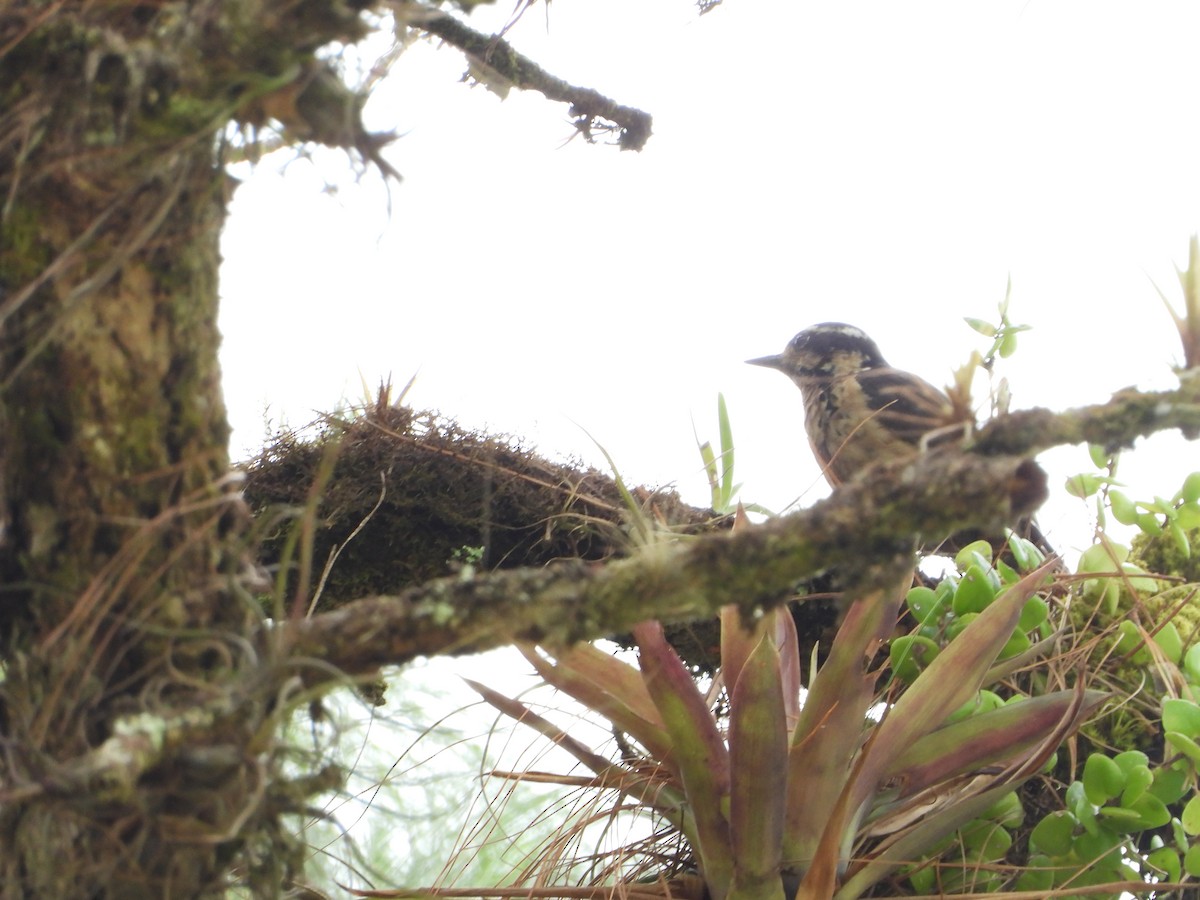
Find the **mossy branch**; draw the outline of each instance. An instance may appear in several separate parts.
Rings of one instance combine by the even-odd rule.
[[[1200,370],[1191,370],[1182,374],[1180,389],[1160,392],[1139,392],[1131,389],[1117,392],[1108,403],[1078,408],[1058,413],[1042,408],[1018,411],[991,421],[982,428],[973,443],[972,450],[982,454],[1035,454],[1055,446],[1086,443],[1102,446],[1111,452],[1131,445],[1136,438],[1177,427],[1189,440],[1200,436]]]
[[[498,35],[488,35],[471,28],[449,14],[432,12],[409,21],[412,26],[437,36],[464,52],[472,62],[521,90],[536,90],[551,100],[571,104],[570,113],[575,119],[575,127],[590,140],[593,132],[619,130],[618,145],[624,150],[641,150],[651,135],[652,117],[644,111],[617,103],[593,89],[575,86],[551,74],[513,48],[508,42]]]
[[[601,564],[572,560],[535,568],[438,579],[394,595],[365,598],[288,627],[294,652],[323,659],[350,674],[365,674],[383,665],[404,663],[420,655],[475,653],[518,640],[558,646],[620,632],[647,618],[675,622],[713,615],[723,605],[734,604],[749,618],[785,599],[798,581],[836,566],[869,580],[872,567],[912,553],[916,542],[971,528],[994,532],[1033,512],[1046,497],[1046,475],[1036,463],[1020,455],[989,455],[1008,448],[1032,453],[1055,445],[1091,441],[1117,446],[1157,431],[1178,427],[1188,434],[1200,427],[1200,391],[1187,384],[1179,390],[1159,393],[1122,392],[1106,404],[1056,413],[1040,410],[1014,414],[988,424],[969,453],[949,447],[897,462],[886,462],[806,510],[733,534],[711,535],[649,547],[632,557]]]
[[[559,646],[618,632],[649,618],[673,623],[714,614],[723,605],[734,604],[748,617],[787,599],[797,581],[834,566],[856,573],[913,553],[917,534],[948,533],[967,527],[994,528],[1032,512],[1045,496],[1045,476],[1035,463],[1015,457],[984,458],[973,454],[941,452],[881,469],[876,477],[846,486],[813,507],[755,528],[651,546],[631,557],[600,565],[575,559],[543,567],[439,579],[392,596],[366,598],[289,627],[295,653],[317,657],[355,675],[369,672],[382,665],[403,663],[420,655],[473,653],[520,640]]]

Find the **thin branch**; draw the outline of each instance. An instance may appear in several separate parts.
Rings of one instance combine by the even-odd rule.
[[[435,35],[461,50],[476,64],[499,75],[505,82],[524,90],[536,90],[551,100],[571,104],[570,113],[575,119],[575,127],[590,140],[594,131],[619,130],[618,145],[624,150],[641,150],[651,135],[652,117],[644,111],[617,103],[593,89],[575,86],[549,73],[515,49],[503,37],[484,34],[471,28],[449,14],[430,10],[427,15],[413,16],[407,20],[411,26]]]

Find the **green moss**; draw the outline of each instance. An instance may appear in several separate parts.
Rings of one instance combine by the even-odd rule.
[[[51,260],[50,247],[40,238],[39,223],[43,218],[42,214],[23,205],[17,204],[0,221],[0,246],[5,249],[0,255],[0,284],[12,287],[26,284],[42,273]]]
[[[1200,527],[1186,533],[1193,552],[1187,555],[1167,530],[1154,536],[1140,533],[1133,539],[1131,559],[1151,573],[1180,577],[1189,582],[1200,582],[1200,550]]]

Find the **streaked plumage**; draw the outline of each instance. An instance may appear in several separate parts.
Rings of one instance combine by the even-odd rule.
[[[951,425],[962,424],[946,394],[921,378],[888,365],[874,341],[859,328],[842,323],[824,323],[807,328],[796,335],[781,354],[747,361],[752,364],[778,369],[791,378],[801,389],[805,411],[805,426],[812,448],[828,480],[835,486],[846,481],[874,461],[915,453],[923,442],[943,431],[962,433]]]

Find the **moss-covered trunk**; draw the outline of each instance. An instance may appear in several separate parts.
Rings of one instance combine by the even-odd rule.
[[[240,500],[227,485],[227,424],[219,385],[217,314],[218,241],[228,188],[216,141],[228,118],[309,65],[314,47],[362,28],[354,11],[328,3],[268,5],[170,2],[66,5],[0,4],[0,549],[0,735],[0,892],[7,897],[193,896],[219,889],[230,867],[263,870],[258,885],[279,885],[291,858],[276,823],[290,802],[274,794],[274,764],[263,741],[287,674],[271,675],[274,650],[255,640],[256,604],[245,583]]]

